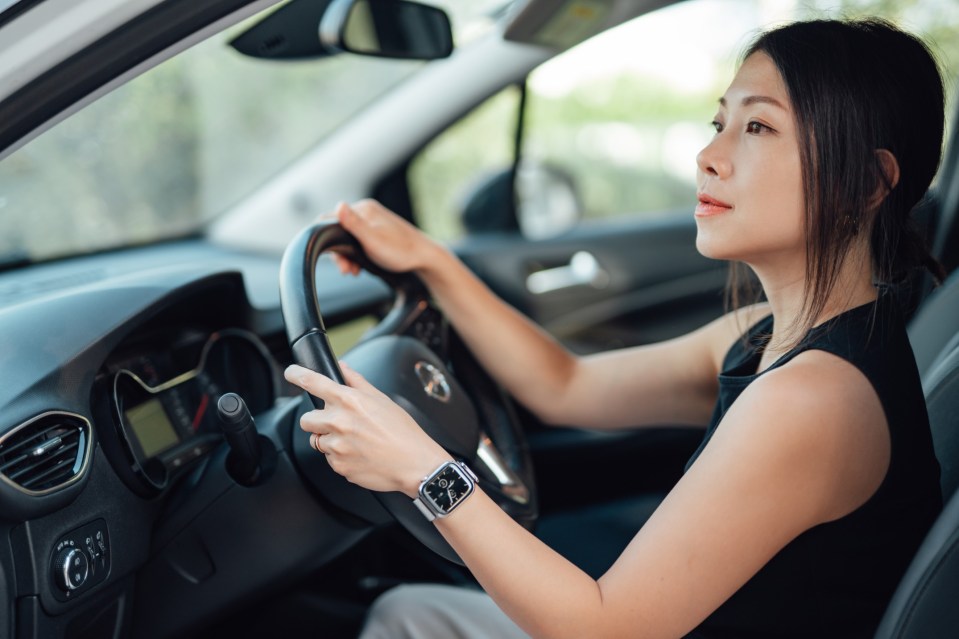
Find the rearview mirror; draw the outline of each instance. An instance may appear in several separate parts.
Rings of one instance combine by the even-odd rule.
[[[320,22],[319,29],[320,41],[324,47],[365,55],[394,58],[428,60],[448,57],[453,49],[452,29],[447,14],[440,8],[403,0],[334,0]]]

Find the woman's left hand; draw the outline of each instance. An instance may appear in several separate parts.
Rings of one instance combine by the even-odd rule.
[[[287,381],[324,400],[325,409],[310,411],[301,418],[300,427],[311,434],[311,445],[325,455],[332,469],[353,483],[373,491],[400,491],[414,498],[421,480],[452,456],[433,441],[405,411],[356,372],[341,363],[341,367],[348,386],[341,385],[323,375],[296,365],[289,366],[284,374]]]

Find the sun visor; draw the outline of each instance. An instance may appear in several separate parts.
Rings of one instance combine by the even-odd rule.
[[[511,41],[548,47],[560,50],[565,50],[605,30],[618,25],[634,17],[672,3],[673,0],[529,0],[506,25],[504,39]]]

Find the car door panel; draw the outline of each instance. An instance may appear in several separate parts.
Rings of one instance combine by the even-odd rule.
[[[579,352],[587,352],[654,342],[688,332],[722,313],[722,288],[726,272],[725,263],[704,258],[695,249],[695,224],[690,214],[651,220],[614,220],[582,225],[557,239],[530,241],[515,233],[476,235],[460,242],[455,248],[459,256],[499,295]],[[538,293],[530,290],[531,276],[551,270],[567,268],[577,254],[590,255],[604,275],[592,284],[575,284],[560,289]]]

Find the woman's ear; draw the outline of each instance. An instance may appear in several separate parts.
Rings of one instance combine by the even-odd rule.
[[[881,171],[880,176],[881,178],[869,202],[868,210],[874,210],[879,207],[883,200],[898,183],[900,176],[900,171],[897,159],[888,149],[876,149],[875,154]]]

